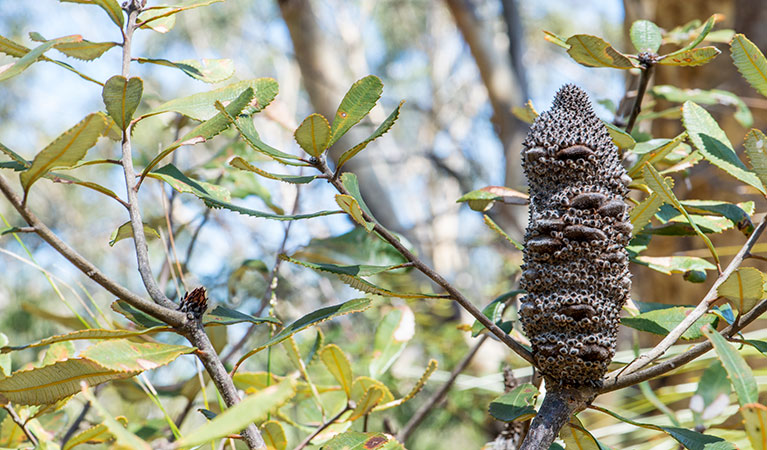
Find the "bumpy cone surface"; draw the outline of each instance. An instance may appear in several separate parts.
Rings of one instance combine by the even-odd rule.
[[[614,354],[621,309],[628,297],[631,283],[625,246],[632,236],[625,199],[629,179],[620,163],[618,151],[605,126],[594,114],[588,95],[575,85],[564,85],[556,95],[551,110],[543,113],[535,120],[524,144],[523,166],[529,182],[530,208],[525,240],[524,263],[521,286],[528,294],[523,298],[519,314],[538,366],[549,383],[572,386],[598,386]]]

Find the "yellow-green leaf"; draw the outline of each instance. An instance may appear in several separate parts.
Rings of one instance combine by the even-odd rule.
[[[398,406],[408,401],[421,391],[430,377],[437,368],[438,364],[436,360],[430,359],[424,372],[412,389],[402,398],[378,405],[373,410],[378,411],[383,410]]]
[[[337,203],[341,209],[345,212],[356,222],[363,227],[369,232],[373,230],[375,224],[366,220],[363,216],[362,210],[356,199],[349,195],[337,194],[335,197]]]
[[[741,406],[758,401],[758,387],[753,374],[750,368],[743,357],[733,345],[728,342],[719,332],[706,325],[700,329],[710,341],[715,351],[726,371],[739,400]]]
[[[166,33],[172,29],[175,25],[176,21],[175,15],[167,15],[175,8],[171,7],[153,7],[144,11],[139,14],[137,23],[141,29],[150,29],[159,33]]]
[[[82,390],[84,397],[87,399],[103,418],[103,424],[107,429],[115,438],[114,447],[119,449],[142,450],[151,450],[149,444],[125,428],[124,424],[115,419],[101,404],[92,393],[89,389],[84,387]]]
[[[741,315],[745,314],[753,308],[760,299],[764,298],[764,289],[765,277],[763,273],[757,269],[752,267],[742,267],[731,273],[728,277],[717,289],[719,295],[725,297],[733,303]]]
[[[154,23],[168,18],[174,18],[174,15],[187,10],[210,5],[214,3],[222,2],[225,0],[201,0],[199,1],[188,1],[178,6],[161,6],[149,7],[144,11],[140,17],[141,21],[137,24],[141,27],[146,26],[161,32],[165,32],[169,30],[161,31],[154,28]]]
[[[634,234],[638,234],[650,221],[664,203],[664,201],[658,194],[654,192],[637,205],[633,207],[629,214],[630,221],[633,227]],[[673,180],[666,178],[667,182],[673,186]]]
[[[379,432],[359,432],[349,431],[337,435],[327,442],[322,445],[321,450],[405,450],[404,446],[394,438]]]
[[[109,369],[130,372],[149,370],[168,364],[181,355],[193,353],[196,349],[192,347],[159,343],[139,343],[124,339],[119,339],[99,342],[83,351],[81,355]]]
[[[564,441],[567,450],[602,450],[598,442],[582,425],[579,419],[572,417],[570,423],[563,426],[559,434],[560,438]]]
[[[368,390],[367,390],[360,400],[356,403],[356,407],[352,411],[351,415],[345,420],[354,421],[365,415],[369,414],[373,409],[376,406],[382,401],[384,394],[382,390],[376,387],[372,387]]]
[[[613,142],[619,149],[624,150],[628,150],[634,148],[636,144],[636,142],[632,136],[609,122],[603,121]]]
[[[761,404],[755,403],[750,403],[742,406],[740,410],[744,420],[744,427],[752,446],[753,450],[767,450],[767,407]]]
[[[609,67],[621,69],[631,69],[637,67],[627,56],[619,52],[608,43],[598,37],[584,34],[577,34],[567,39],[566,44],[571,47],[566,51],[575,61],[585,66],[592,67]]]
[[[114,246],[117,242],[127,238],[133,238],[133,232],[132,227],[130,222],[126,222],[119,227],[114,231],[110,237],[109,243],[110,247]],[[155,229],[144,223],[143,226],[145,234],[149,236],[153,236],[157,238],[161,238],[159,234]]]
[[[757,46],[742,34],[736,34],[730,44],[731,56],[738,70],[750,85],[762,95],[767,96],[767,60],[764,55]]]
[[[553,33],[543,30],[545,40],[561,47],[566,50],[570,50],[570,46],[566,41],[566,40],[558,36]]]
[[[715,47],[711,46],[698,48],[677,52],[668,55],[662,59],[660,59],[658,63],[662,65],[679,66],[696,66],[704,64],[710,61],[722,52]]]
[[[277,180],[293,184],[303,184],[308,183],[316,179],[316,176],[306,175],[305,176],[295,175],[276,174],[268,172],[254,166],[239,156],[235,156],[229,163],[230,166],[243,170],[255,173],[266,178]]]
[[[210,421],[191,432],[178,441],[178,447],[193,447],[234,433],[238,433],[252,423],[264,420],[270,412],[275,410],[284,404],[295,395],[295,388],[293,380],[287,379],[278,384],[269,387],[255,394],[247,396],[239,403],[229,408]]]
[[[399,115],[400,109],[404,103],[403,99],[395,109],[379,126],[370,137],[342,154],[338,161],[337,170],[341,167],[353,157],[365,148],[369,143],[385,134],[393,125]]]
[[[746,135],[744,143],[744,147],[752,168],[764,186],[767,186],[767,137],[759,130],[755,129],[751,129]]]
[[[512,107],[512,114],[519,119],[528,124],[532,124],[534,120],[538,117],[539,113],[535,109],[530,99],[522,107],[516,106]]]
[[[287,439],[282,425],[278,422],[272,420],[266,422],[261,425],[260,430],[268,450],[285,450],[287,447]]]
[[[122,28],[124,25],[124,18],[122,10],[116,0],[59,0],[62,2],[66,2],[84,4],[92,4],[100,7],[108,14],[110,18],[118,27]]]
[[[123,130],[127,129],[133,115],[141,100],[143,89],[143,81],[139,78],[135,77],[128,80],[124,77],[116,75],[107,80],[102,91],[102,98],[109,116],[113,118],[118,127]]]
[[[140,330],[124,330],[102,329],[87,329],[74,331],[66,334],[52,336],[35,342],[30,344],[19,346],[7,346],[0,347],[0,353],[6,353],[31,348],[47,346],[59,342],[78,340],[105,339],[114,339],[132,337],[148,334],[152,334],[165,331],[171,331],[172,328],[165,326],[157,326],[151,328]]]
[[[681,144],[687,137],[687,132],[683,132],[671,140],[657,140],[660,144],[641,153],[641,157],[639,159],[627,172],[630,177],[634,178],[641,172],[643,167],[646,162],[654,163],[662,160],[671,152]],[[633,151],[638,154],[639,146],[636,146]],[[642,147],[648,143],[641,143]]]
[[[330,140],[330,126],[326,118],[320,114],[314,114],[308,115],[295,131],[294,136],[295,140],[303,150],[314,157],[319,157],[325,151],[329,144]]]
[[[58,44],[65,43],[78,42],[82,40],[81,35],[73,35],[51,40],[50,40],[25,53],[18,61],[1,71],[0,72],[0,81],[4,81],[22,73],[27,68],[34,63],[46,52]],[[18,52],[18,48],[13,47],[9,49],[12,52]]]
[[[55,168],[71,167],[84,158],[88,150],[93,147],[106,129],[108,125],[105,114],[100,113],[91,113],[81,121],[61,135],[36,155],[30,167],[20,175],[22,185],[26,194],[33,183]]]
[[[91,360],[82,358],[75,358],[57,362],[51,365],[27,370],[16,371],[9,376],[0,379],[0,395],[15,403],[23,405],[38,405],[51,404],[81,391],[80,383],[84,381],[90,386],[94,386],[110,380],[129,378],[137,375],[141,371],[125,371],[108,369]]]
[[[10,56],[18,58],[22,57],[30,51],[30,49],[11,40],[0,35],[0,53],[4,53]]]
[[[343,98],[331,126],[331,136],[328,146],[331,146],[353,126],[363,119],[375,105],[381,95],[383,88],[383,84],[379,78],[372,75],[370,75],[355,82]]]
[[[329,371],[340,384],[347,396],[347,398],[351,398],[352,376],[351,366],[347,357],[341,349],[337,345],[329,344],[320,351],[320,358]]]
[[[78,433],[68,440],[61,450],[69,450],[79,445],[88,443],[91,444],[102,443],[112,438],[112,435],[105,424],[98,424]]]
[[[96,59],[110,49],[120,44],[113,42],[93,42],[85,40],[80,41],[82,42],[63,43],[55,45],[55,49],[63,53],[68,56],[78,59],[90,61]]]
[[[210,59],[204,58],[200,60],[188,59],[189,60],[172,61],[164,59],[157,59],[140,57],[135,60],[140,63],[147,63],[161,65],[178,69],[192,78],[208,83],[218,83],[230,78],[234,73],[234,62],[230,59]]]
[[[657,25],[650,21],[646,20],[638,20],[632,23],[630,30],[630,38],[634,46],[638,52],[649,52],[656,53],[660,47],[662,42],[662,37],[660,29]]]
[[[351,395],[351,400],[358,404],[368,390],[374,387],[383,392],[382,403],[388,403],[394,401],[394,396],[386,385],[379,381],[366,376],[360,376],[355,378],[352,384]]]

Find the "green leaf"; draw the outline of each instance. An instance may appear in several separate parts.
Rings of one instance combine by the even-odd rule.
[[[710,234],[720,233],[734,226],[733,222],[723,217],[713,216],[691,215],[692,225],[682,214],[673,217],[661,225],[643,228],[643,233],[646,234],[668,236],[685,236],[698,234],[692,224],[693,224],[703,233]]]
[[[348,358],[340,348],[334,344],[329,344],[322,349],[319,354],[320,358],[334,378],[340,383],[343,390],[346,394],[347,398],[351,398],[352,376],[351,366]]]
[[[116,312],[122,315],[140,328],[149,329],[157,327],[164,327],[168,325],[139,310],[122,300],[117,300],[109,306]]]
[[[661,308],[639,314],[632,317],[623,317],[620,322],[624,325],[637,330],[665,336],[679,324],[693,309],[692,307],[672,306],[673,307]],[[701,337],[700,327],[707,324],[711,324],[715,325],[718,321],[718,317],[712,314],[706,314],[695,322],[681,337],[686,340],[697,339]]]
[[[118,27],[122,28],[124,25],[124,18],[122,10],[116,0],[60,0],[61,2],[65,2],[96,5],[100,7],[108,14],[110,18]]]
[[[230,59],[210,59],[204,58],[200,60],[196,60],[192,59],[176,61],[171,61],[164,59],[156,59],[140,57],[136,59],[139,63],[147,63],[165,66],[175,68],[180,70],[192,78],[208,83],[216,83],[221,82],[231,77],[234,73],[234,62]]]
[[[366,204],[362,196],[359,185],[358,180],[356,175],[350,172],[348,172],[341,175],[340,180],[343,185],[349,193],[356,201],[361,209],[363,211],[371,218],[375,221],[375,219],[372,212]]]
[[[141,99],[143,90],[143,81],[139,78],[135,77],[128,80],[122,76],[116,75],[107,80],[105,84],[102,93],[102,98],[109,115],[122,130],[126,130]]]
[[[153,13],[146,16],[142,15],[142,20],[138,25],[142,27],[146,26],[154,29],[154,22],[168,18],[172,18],[177,13],[196,8],[206,6],[223,1],[225,0],[204,0],[196,2],[190,1],[185,2],[181,5],[175,6],[159,6],[146,8],[143,13]],[[154,14],[155,11],[159,11],[159,13]]]
[[[79,445],[89,444],[103,443],[113,438],[113,436],[106,425],[102,424],[98,424],[76,434],[67,441],[62,448],[62,450],[69,450]]]
[[[383,84],[379,78],[372,75],[370,75],[355,82],[343,98],[331,126],[331,135],[328,147],[333,145],[339,139],[353,126],[363,119],[375,105],[382,93],[383,88]]]
[[[377,387],[370,387],[364,394],[355,405],[356,405],[352,411],[351,414],[346,420],[352,422],[370,413],[382,400],[384,396],[384,392]]]
[[[338,194],[335,196],[336,202],[340,208],[350,216],[357,223],[365,228],[368,232],[372,231],[375,226],[375,223],[367,221],[364,217],[359,204],[355,198],[348,195]]]
[[[657,194],[653,192],[641,202],[637,205],[633,207],[629,214],[630,222],[632,224],[635,235],[641,232],[664,203],[663,199]]]
[[[260,427],[260,431],[268,450],[286,450],[287,446],[287,439],[282,426],[279,422],[272,420],[263,423]]]
[[[229,165],[238,169],[255,173],[263,177],[293,184],[306,184],[316,179],[316,176],[302,176],[278,174],[271,173],[254,166],[239,156],[236,156],[229,161]]]
[[[721,51],[715,47],[709,46],[673,53],[665,56],[657,62],[658,64],[672,66],[698,66],[707,63],[721,53]]]
[[[271,317],[256,317],[219,305],[212,311],[204,315],[203,319],[204,325],[231,325],[246,322],[256,324],[268,322],[268,323],[281,324],[281,323],[277,318]]]
[[[405,101],[403,99],[395,109],[379,126],[370,137],[343,153],[339,158],[336,170],[338,171],[342,166],[367,146],[371,142],[388,132],[398,118],[400,110]]]
[[[662,198],[665,202],[674,206],[679,212],[683,214],[698,236],[702,238],[709,249],[718,266],[719,260],[718,255],[713,245],[707,236],[701,232],[699,228],[673,193],[672,186],[657,171],[650,163],[645,163],[643,170],[644,179],[650,188]]]
[[[47,41],[44,43],[27,52],[13,64],[1,71],[0,72],[0,82],[12,78],[21,73],[32,64],[39,60],[40,57],[46,52],[58,44],[65,43],[79,42],[83,38],[79,35],[73,35]],[[8,50],[14,52],[19,49]]]
[[[378,379],[384,374],[399,357],[415,333],[415,317],[412,311],[406,304],[392,310],[380,321],[376,330],[372,355],[372,359],[369,365],[369,372],[371,377]]]
[[[657,53],[662,43],[662,37],[660,29],[657,25],[650,21],[646,20],[637,20],[632,25],[630,29],[630,37],[633,44],[638,52],[648,52]]]
[[[637,67],[627,56],[619,52],[608,43],[598,37],[584,34],[577,34],[567,39],[566,44],[571,47],[566,52],[577,62],[588,67],[609,67],[621,69],[629,69]]]
[[[533,417],[536,413],[534,407],[535,399],[539,393],[538,389],[531,384],[527,383],[518,386],[509,392],[497,398],[490,403],[489,412],[495,419],[506,422],[519,421],[524,421]]]
[[[636,144],[636,142],[632,136],[611,123],[604,121],[602,121],[606,127],[614,144],[621,150],[628,150],[634,148]]]
[[[60,342],[64,342],[76,340],[107,339],[114,339],[132,337],[148,334],[152,334],[165,331],[173,331],[167,326],[157,326],[137,331],[131,330],[93,329],[78,330],[62,335],[55,335],[35,342],[30,344],[19,346],[6,346],[0,347],[0,353],[4,353],[21,350],[29,348],[41,347]]]
[[[105,340],[89,347],[81,353],[81,356],[91,360],[108,369],[127,372],[137,372],[153,369],[168,364],[181,355],[191,353],[195,351],[194,347],[156,343],[140,343],[131,341],[127,339]]]
[[[88,359],[80,358],[74,358],[52,364],[47,366],[17,371],[8,376],[0,379],[0,395],[15,403],[22,405],[45,405],[54,403],[81,391],[80,384],[83,380],[90,386],[95,386],[107,381],[132,377],[141,372],[108,369]]]
[[[276,385],[268,387],[252,395],[245,397],[242,401],[227,409],[210,421],[187,434],[178,441],[178,447],[194,447],[228,435],[238,433],[252,423],[266,419],[269,413],[275,410],[290,400],[295,394],[295,386],[293,380],[287,379]]]
[[[749,159],[750,164],[757,176],[764,186],[767,186],[767,137],[760,130],[752,129],[746,134],[744,145],[745,151]]]
[[[327,149],[330,141],[330,126],[326,118],[320,114],[314,114],[308,115],[295,131],[294,136],[295,140],[303,150],[311,156],[318,157]]]
[[[572,417],[569,423],[565,424],[560,431],[559,436],[564,441],[566,450],[606,450],[607,448],[596,439],[589,431],[585,429],[580,421],[577,417]]]
[[[645,142],[637,144],[632,150],[635,154],[642,155],[639,159],[627,172],[630,177],[635,178],[640,174],[645,163],[649,162],[653,164],[664,159],[670,153],[679,146],[680,146],[687,137],[687,133],[683,132],[672,140],[666,139],[655,139]]]
[[[754,187],[762,193],[767,194],[764,187],[756,174],[748,169],[737,157],[730,141],[711,115],[701,107],[693,102],[687,101],[683,107],[683,123],[689,135],[690,139],[707,160],[741,181]]]
[[[0,354],[0,378],[4,377],[10,374],[12,369],[12,363],[10,355]],[[0,349],[4,350],[8,345],[9,341],[7,336],[4,333],[0,333]],[[5,354],[5,351],[1,352]]]
[[[343,213],[342,211],[321,211],[313,213],[290,215],[280,215],[267,213],[246,208],[216,199],[209,198],[204,199],[206,205],[211,208],[218,208],[230,210],[245,215],[261,218],[283,221],[299,220]]]
[[[740,230],[748,236],[753,232],[754,228],[748,212],[744,208],[746,204],[734,204],[722,201],[708,200],[682,200],[681,203],[689,212],[698,213],[712,213],[723,216],[730,221]]]
[[[729,299],[742,315],[751,310],[764,296],[764,291],[765,275],[757,269],[752,267],[741,267],[729,275],[728,277],[717,289],[718,294]]]
[[[352,384],[351,395],[351,400],[357,404],[364,396],[366,392],[373,388],[380,390],[383,394],[381,402],[384,403],[388,403],[394,401],[394,397],[393,395],[386,385],[379,381],[369,377],[364,376],[360,376],[355,378]]]
[[[106,116],[101,113],[92,113],[57,138],[36,155],[30,167],[20,174],[21,182],[26,196],[32,184],[55,168],[71,167],[84,158],[88,150],[95,145],[107,128]]]
[[[483,212],[489,210],[493,205],[496,200],[507,204],[518,205],[527,205],[529,202],[529,196],[513,189],[503,186],[488,186],[477,190],[472,191],[462,196],[456,201],[457,203],[466,202],[472,210]]]
[[[482,314],[497,325],[502,321],[502,318],[509,301],[514,299],[519,295],[527,292],[523,290],[512,290],[501,295],[496,298],[490,303],[482,309]],[[476,319],[472,325],[472,338],[477,336],[486,329],[484,325],[478,321]]]
[[[701,30],[691,42],[676,52],[682,52],[693,49],[705,39],[715,24],[717,19],[717,15],[715,14],[710,17],[703,26]]]
[[[561,47],[566,50],[570,50],[570,45],[562,38],[548,31],[543,30],[545,40]]]
[[[231,84],[225,87],[169,101],[157,107],[143,117],[171,111],[179,113],[199,121],[207,120],[216,115],[218,111],[214,105],[217,101],[228,106],[230,102],[236,100],[246,89],[251,88],[255,96],[254,102],[244,109],[243,114],[248,115],[261,111],[275,98],[278,92],[278,84],[273,78],[258,78],[256,79],[246,80]]]
[[[309,327],[342,315],[359,312],[366,309],[370,306],[371,300],[367,298],[358,298],[337,305],[321,308],[302,317],[281,330],[265,343],[255,348],[240,358],[236,365],[237,366],[254,354],[266,348],[279,343],[299,332]]]
[[[520,120],[528,124],[532,124],[539,114],[535,109],[530,99],[522,107],[516,106],[512,107],[512,114]]]
[[[734,118],[744,127],[750,127],[753,122],[753,117],[751,111],[742,99],[734,93],[723,90],[715,89],[710,90],[692,89],[681,89],[671,85],[660,85],[652,87],[651,91],[654,97],[664,99],[671,102],[680,103],[690,100],[698,104],[731,106],[735,108]]]
[[[166,33],[172,29],[175,25],[176,21],[175,15],[167,15],[167,13],[173,10],[173,7],[153,7],[143,11],[139,14],[137,22],[142,29],[150,29],[159,33]]]
[[[309,166],[301,158],[278,150],[261,141],[259,136],[254,126],[252,119],[248,117],[243,117],[235,120],[229,116],[230,121],[241,134],[247,144],[252,148],[258,152],[265,155],[282,164],[298,166]]]
[[[731,57],[738,70],[748,83],[763,96],[767,96],[767,60],[764,55],[757,46],[742,34],[736,34],[730,44]]]
[[[190,193],[205,201],[213,199],[219,200],[223,202],[228,202],[231,198],[230,194],[225,188],[201,181],[192,179],[181,172],[178,168],[171,164],[168,164],[148,174],[149,177],[158,179],[167,183],[174,189],[180,193]]]
[[[720,333],[708,326],[704,326],[701,330],[706,337],[710,340],[717,355],[721,361],[728,374],[741,406],[751,403],[758,403],[758,388],[752,372],[741,354],[729,343],[725,339]]]
[[[521,251],[524,250],[523,244],[517,241],[512,238],[496,223],[486,214],[483,214],[483,219],[486,225],[492,230],[499,234],[516,248]]]
[[[317,261],[322,261],[357,264],[361,262],[366,264],[384,266],[407,263],[406,259],[390,244],[374,235],[368,234],[362,227],[355,227],[348,232],[341,235],[328,238],[314,238],[307,245],[292,256]],[[400,241],[408,248],[413,248],[404,237],[400,237]]]
[[[89,61],[97,59],[107,51],[120,44],[113,42],[94,42],[83,40],[79,42],[63,43],[55,45],[54,48],[68,56],[78,59]]]
[[[652,269],[669,275],[673,273],[684,273],[695,270],[715,270],[716,266],[701,258],[696,257],[678,256],[659,257],[643,256],[638,256],[632,261],[640,264],[645,265]]]
[[[133,238],[133,232],[131,222],[126,222],[119,227],[114,231],[110,237],[109,243],[110,247],[114,246],[117,242],[127,238]],[[145,223],[144,222],[143,226],[145,234],[149,236],[153,236],[159,239],[161,238],[158,232],[153,228]]]
[[[767,449],[767,430],[765,426],[767,423],[767,407],[757,403],[750,403],[752,404],[743,405],[740,410],[744,420],[744,427],[750,441],[754,450],[763,450]]]
[[[406,450],[394,437],[378,432],[369,432],[365,433],[361,432],[348,431],[337,435],[322,445],[322,450],[366,450],[370,449],[381,450]]]
[[[102,424],[114,438],[114,447],[122,449],[139,450],[150,450],[151,448],[146,442],[125,428],[124,423],[118,422],[101,404],[88,388],[82,389],[83,395],[86,399],[103,418]],[[124,417],[121,422],[125,422]]]
[[[0,36],[0,53],[4,53],[10,56],[18,58],[22,57],[30,51],[30,49],[7,38]]]

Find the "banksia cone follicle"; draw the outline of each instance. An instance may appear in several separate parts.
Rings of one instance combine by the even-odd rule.
[[[614,354],[621,309],[628,297],[631,283],[626,248],[632,232],[625,201],[629,179],[621,165],[617,147],[613,143],[605,126],[596,116],[586,93],[576,86],[568,84],[558,90],[551,109],[536,118],[524,143],[523,165],[529,184],[530,205],[528,226],[525,236],[524,262],[521,286],[528,293],[521,301],[519,316],[530,342],[537,365],[549,385],[598,387]]]

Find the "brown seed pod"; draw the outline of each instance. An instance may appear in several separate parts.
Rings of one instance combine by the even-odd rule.
[[[552,386],[599,386],[614,353],[620,310],[629,295],[630,283],[625,246],[630,238],[631,226],[625,213],[626,176],[615,147],[604,124],[594,114],[588,96],[576,86],[566,85],[556,95],[552,109],[543,113],[535,120],[524,144],[527,157],[522,161],[530,186],[530,205],[522,283],[528,293],[522,300],[521,322],[531,343],[537,366]],[[545,159],[544,154],[555,155]]]

